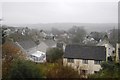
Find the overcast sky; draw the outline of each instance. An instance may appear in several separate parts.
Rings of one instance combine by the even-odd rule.
[[[44,23],[60,23],[64,22],[81,23],[117,23],[118,21],[118,3],[116,2],[74,2],[66,1],[68,2],[63,1],[57,2],[49,2],[45,1],[47,2],[6,2],[2,3],[2,12],[3,24],[27,24]]]

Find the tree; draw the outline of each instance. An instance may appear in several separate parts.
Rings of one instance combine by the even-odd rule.
[[[56,28],[52,28],[51,32],[55,35],[58,35],[62,32]]]
[[[26,80],[26,78],[32,78],[40,80],[38,79],[43,77],[42,76],[38,68],[35,64],[31,62],[26,60],[16,59],[12,64],[12,66],[9,74],[7,78],[8,79],[16,78],[14,79],[19,80]]]
[[[60,49],[56,48],[52,48],[48,50],[47,53],[47,61],[50,62],[55,62],[60,59],[61,59],[63,55],[63,51]]]
[[[95,40],[99,42],[100,38],[101,40],[105,34],[106,33],[98,32],[91,32],[90,35],[91,37],[95,39]]]
[[[70,30],[69,28],[69,34],[70,32],[73,36],[72,39],[72,43],[78,43],[82,44],[83,41],[86,35],[86,32],[84,28],[82,27],[73,26]]]
[[[114,29],[110,30],[109,38],[110,42],[114,47],[118,41],[119,36],[118,35],[119,31],[118,33],[118,29]]]
[[[7,28],[2,28],[2,32],[1,30],[2,34],[2,44],[6,43],[5,42],[6,35],[5,30],[7,30]]]
[[[22,58],[23,60],[24,56],[20,51],[17,47],[16,49],[16,45],[15,47],[12,43],[7,42],[3,44],[2,47],[2,65],[3,63],[2,68],[3,66],[2,71],[3,75],[2,73],[3,78],[6,77],[7,73],[8,74],[11,67],[12,62],[16,59],[18,58]]]

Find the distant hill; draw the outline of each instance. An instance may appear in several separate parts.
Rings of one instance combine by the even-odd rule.
[[[12,26],[25,27],[26,27],[38,29],[50,30],[52,28],[56,28],[62,30],[67,30],[72,27],[75,26],[77,26],[84,27],[88,32],[95,31],[101,32],[110,30],[111,29],[119,27],[117,25],[117,23],[40,23],[38,24],[28,24],[14,25]]]

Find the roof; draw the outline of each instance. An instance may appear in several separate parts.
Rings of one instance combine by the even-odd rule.
[[[53,40],[45,40],[44,42],[47,46],[52,47],[54,47],[56,44],[57,43]]]
[[[75,44],[76,45],[67,45],[65,51],[64,58],[68,58],[81,59],[95,60],[106,60],[106,50],[104,46],[85,46],[81,45],[83,46],[79,45]]]
[[[20,45],[26,50],[37,46],[36,43],[31,40],[24,40],[26,41],[22,41],[16,42]]]
[[[114,48],[113,45],[108,42],[103,41],[99,43],[98,42],[97,46],[105,46],[105,44],[107,44],[112,47]]]
[[[46,52],[47,49],[50,48],[56,47],[56,42],[52,40],[44,40],[43,42],[42,40],[38,46],[38,50],[43,51],[41,52]]]
[[[48,47],[44,42],[41,42],[38,46],[38,50],[39,50],[43,52],[47,52],[45,51],[49,48]]]
[[[96,45],[99,46],[105,46],[105,44],[107,44],[114,48],[112,44],[109,43],[109,41],[104,40],[100,42]]]
[[[46,53],[39,51],[34,52],[36,53],[30,54],[36,57],[41,57],[42,55],[46,55],[44,54]]]

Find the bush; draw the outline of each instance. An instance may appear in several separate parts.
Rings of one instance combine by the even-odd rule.
[[[54,64],[52,68],[48,70],[47,74],[46,75],[47,78],[80,78],[80,76],[77,71],[76,71],[70,67],[61,65],[62,64]]]
[[[33,78],[37,79],[42,78],[42,74],[41,76],[39,69],[38,71],[38,68],[34,65],[35,64],[29,61],[21,60],[20,59],[16,60],[14,63],[13,61],[12,67],[10,71],[8,77],[7,75],[6,79],[10,79],[10,80],[14,78],[17,80],[25,80],[27,78]]]
[[[55,62],[62,58],[63,54],[63,51],[57,48],[52,48],[47,51],[47,55],[46,58],[47,56],[47,61],[50,62]]]

